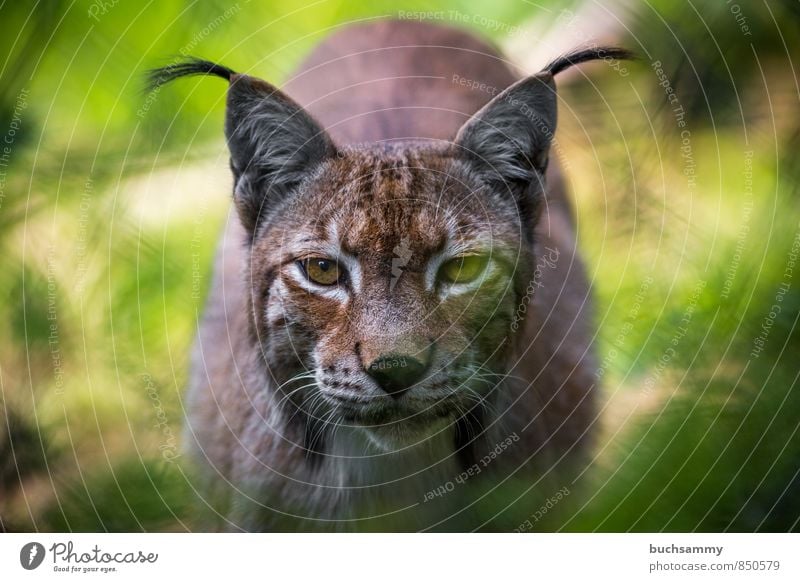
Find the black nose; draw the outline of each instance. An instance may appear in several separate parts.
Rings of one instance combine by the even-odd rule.
[[[409,355],[384,355],[373,361],[367,368],[367,373],[379,384],[382,389],[393,397],[398,398],[410,387],[421,378],[427,369],[427,365]]]

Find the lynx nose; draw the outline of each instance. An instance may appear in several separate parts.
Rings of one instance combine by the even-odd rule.
[[[394,398],[398,398],[409,388],[422,377],[428,365],[408,355],[392,355],[382,356],[374,360],[368,367],[366,371],[379,385],[382,389]]]

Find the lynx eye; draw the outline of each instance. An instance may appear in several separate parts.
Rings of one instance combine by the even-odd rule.
[[[342,273],[336,261],[325,258],[311,258],[298,261],[304,273],[309,280],[317,284],[327,286],[333,285],[339,282]]]
[[[479,255],[466,255],[456,257],[447,261],[440,267],[439,274],[439,278],[445,282],[459,284],[472,282],[478,278],[484,271],[488,263],[488,257]]]

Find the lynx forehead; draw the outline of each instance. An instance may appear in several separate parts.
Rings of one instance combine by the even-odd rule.
[[[484,255],[497,261],[513,261],[520,251],[522,225],[513,198],[498,197],[493,200],[482,183],[466,171],[452,155],[428,148],[399,150],[390,154],[353,151],[324,164],[318,174],[326,177],[314,181],[308,189],[280,210],[256,246],[265,248],[264,253],[279,253],[283,261],[292,257],[321,255],[335,257],[350,273],[354,293],[361,290],[363,265],[369,265],[374,273],[380,273],[393,290],[403,272],[422,274],[427,290],[433,290],[437,268],[448,258],[465,255]],[[392,277],[392,271],[398,266],[398,254],[403,256],[402,272]]]

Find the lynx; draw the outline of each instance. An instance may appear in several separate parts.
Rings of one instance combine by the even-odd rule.
[[[228,79],[225,130],[234,182],[236,217],[224,233],[215,263],[215,275],[192,361],[185,436],[217,528],[246,531],[511,529],[530,515],[526,507],[549,480],[545,496],[569,484],[567,476],[586,460],[597,416],[589,286],[576,248],[573,220],[558,168],[548,161],[556,127],[557,97],[554,75],[586,60],[629,57],[621,48],[582,49],[556,59],[537,74],[520,78],[496,50],[467,32],[419,22],[383,21],[347,27],[321,43],[281,91],[258,78],[195,58],[152,72],[154,87],[188,75],[212,75]]]

